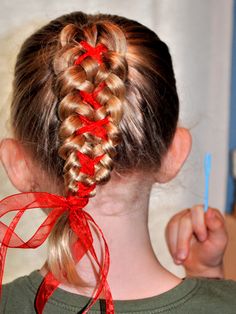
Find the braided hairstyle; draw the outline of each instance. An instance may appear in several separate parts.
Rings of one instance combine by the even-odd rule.
[[[78,190],[78,182],[80,188],[84,188],[81,183],[90,186],[94,184],[104,183],[109,180],[113,164],[112,158],[115,154],[115,147],[119,141],[119,130],[118,128],[123,112],[122,104],[125,97],[125,87],[124,83],[127,76],[127,62],[125,58],[126,48],[126,40],[124,34],[117,26],[107,22],[88,25],[81,30],[77,26],[70,24],[63,28],[60,34],[60,43],[61,47],[55,57],[54,64],[54,70],[57,75],[55,84],[60,100],[58,112],[61,123],[59,134],[62,144],[59,150],[59,156],[65,160],[64,171],[65,186],[68,191],[76,194]],[[89,163],[91,157],[93,159],[100,157],[95,165],[95,174],[87,174],[81,171],[81,164],[77,153],[82,153],[79,158],[82,158],[84,154],[89,157],[85,162]],[[104,125],[100,124],[91,125],[90,121],[106,123]],[[90,125],[90,128],[85,128],[84,132],[81,131],[84,125]],[[97,127],[99,132],[93,132]],[[97,47],[96,51],[91,47]],[[88,53],[91,49],[91,55]],[[115,40],[119,37],[119,41]],[[94,191],[89,192],[94,194]]]
[[[60,193],[66,195],[77,195],[89,197],[95,195],[95,185],[107,183],[114,167],[117,172],[127,172],[128,170],[151,171],[160,167],[162,158],[170,145],[177,125],[179,105],[171,59],[167,46],[158,37],[155,33],[137,22],[119,16],[98,14],[94,15],[87,15],[81,12],[74,12],[52,21],[28,38],[23,45],[17,59],[13,89],[13,97],[11,109],[11,122],[14,134],[32,154],[51,178],[64,185]],[[49,270],[62,282],[64,277],[70,283],[82,283],[75,269],[75,263],[71,248],[75,239],[68,220],[68,214],[64,214],[58,221],[50,235],[47,265]],[[93,162],[94,171],[85,166]]]

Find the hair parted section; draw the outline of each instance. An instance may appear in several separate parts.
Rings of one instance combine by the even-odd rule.
[[[105,22],[85,26],[82,30],[73,24],[65,25],[60,34],[60,43],[61,47],[56,54],[53,65],[56,76],[55,84],[57,94],[60,98],[58,111],[61,122],[59,133],[62,143],[58,155],[65,160],[64,171],[65,186],[69,193],[76,194],[80,185],[89,186],[107,182],[110,177],[110,173],[113,168],[113,159],[116,152],[115,148],[120,140],[119,124],[123,114],[123,108],[122,104],[125,98],[125,87],[124,83],[127,77],[127,62],[125,58],[126,48],[126,39],[120,28],[109,22]],[[78,152],[87,156],[86,162],[101,157],[95,165],[95,173],[91,175],[82,171],[81,162]],[[90,196],[95,194],[92,189]]]
[[[179,103],[171,58],[167,47],[154,32],[137,22],[119,16],[102,14],[88,15],[81,12],[76,12],[57,18],[37,31],[25,41],[17,58],[13,88],[13,96],[11,108],[11,124],[15,137],[22,142],[49,177],[55,180],[61,194],[65,195],[69,194],[89,197],[95,195],[95,187],[108,181],[113,168],[118,172],[126,172],[130,170],[147,171],[158,170],[164,155],[171,144],[177,125],[179,109]],[[47,266],[57,279],[77,284],[82,282],[76,270],[72,247],[76,237],[71,228],[68,215],[63,215],[55,225],[49,239]],[[90,163],[93,167],[87,167]]]

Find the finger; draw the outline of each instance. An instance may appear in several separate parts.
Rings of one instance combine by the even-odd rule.
[[[205,215],[206,220],[208,229],[213,232],[218,230],[219,229],[224,229],[225,227],[225,220],[223,216],[218,209],[208,208],[208,210]]]
[[[182,211],[173,216],[168,223],[166,227],[165,234],[167,245],[170,253],[173,259],[174,259],[175,255],[176,255],[177,245],[178,234],[179,224],[181,217],[190,209],[186,209]]]
[[[178,229],[179,225],[179,221],[177,220],[171,220],[168,224],[167,226],[165,236],[166,234],[166,240],[169,251],[173,259],[176,253],[177,245]]]
[[[210,207],[205,215],[205,219],[208,230],[208,236],[209,240],[214,242],[215,243],[221,243],[222,245],[226,245],[228,236],[227,237],[227,232],[223,215],[217,210]]]
[[[197,205],[193,207],[192,206],[191,211],[192,219],[193,231],[199,241],[203,242],[204,241],[207,239],[207,228],[206,226],[204,213],[203,206],[201,205]]]
[[[177,245],[177,249],[175,257],[175,262],[179,263],[185,260],[187,257],[189,253],[190,242],[193,234],[192,222],[191,215],[190,211],[181,217],[179,224],[178,232]]]

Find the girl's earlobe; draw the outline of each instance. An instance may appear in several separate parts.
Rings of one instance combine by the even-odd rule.
[[[1,162],[11,182],[16,189],[21,192],[30,191],[32,186],[33,179],[32,174],[30,167],[30,157],[23,148],[19,141],[13,139],[7,138],[9,139],[3,139],[0,144],[0,156]]]
[[[191,134],[188,129],[182,128],[177,128],[172,143],[169,148],[166,154],[163,158],[161,168],[155,176],[155,181],[161,183],[165,183],[169,181],[175,177],[181,169],[191,150],[192,142]]]

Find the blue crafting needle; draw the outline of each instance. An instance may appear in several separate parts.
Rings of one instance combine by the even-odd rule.
[[[207,153],[205,156],[204,163],[205,181],[205,185],[204,202],[204,212],[206,212],[208,208],[209,198],[209,183],[211,167],[211,162],[212,158],[211,154]]]

